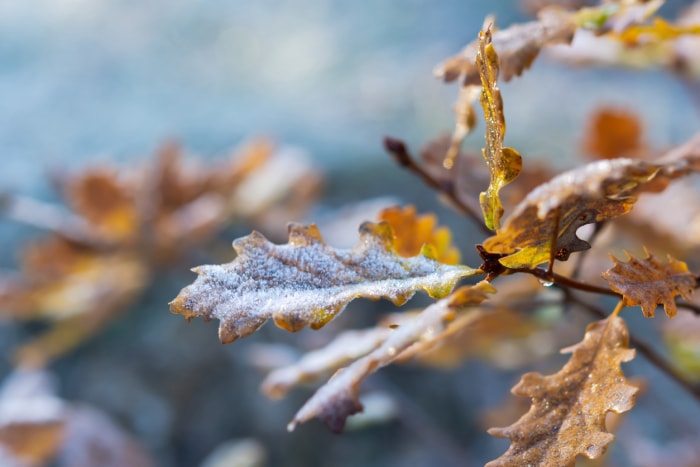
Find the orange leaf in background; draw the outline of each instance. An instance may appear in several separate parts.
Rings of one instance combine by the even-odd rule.
[[[437,217],[433,214],[428,214],[417,216],[416,208],[410,205],[403,208],[397,206],[384,209],[379,215],[378,220],[386,222],[390,225],[394,233],[394,247],[399,256],[408,257],[419,255],[424,245],[428,245],[434,252],[434,258],[438,261],[445,264],[458,264],[460,260],[460,251],[453,245],[451,231],[446,227],[437,225]]]
[[[622,294],[625,306],[640,305],[645,317],[654,317],[656,305],[663,305],[666,313],[671,319],[678,313],[674,298],[679,295],[689,301],[696,286],[696,280],[693,274],[689,272],[686,264],[668,255],[668,262],[664,264],[659,261],[646,250],[647,258],[639,259],[626,252],[628,261],[622,262],[611,256],[615,266],[601,274],[610,283],[610,287],[615,291]]]
[[[600,457],[614,437],[605,427],[606,414],[610,412],[620,413],[630,410],[633,406],[638,388],[630,383],[623,374],[619,364],[633,360],[636,351],[628,348],[629,335],[625,321],[616,316],[589,324],[583,341],[561,351],[573,353],[570,359],[560,371],[546,377],[538,373],[526,373],[512,390],[513,395],[531,397],[532,404],[529,411],[513,424],[504,428],[490,428],[489,433],[496,437],[510,438],[511,444],[508,450],[499,458],[488,463],[486,467],[535,465],[564,467],[574,465],[576,456],[583,455],[591,459]]]
[[[138,234],[141,221],[135,181],[118,177],[118,172],[105,168],[98,167],[87,170],[77,175],[68,178],[65,182],[64,192],[67,203],[75,213],[84,218],[96,232],[100,239],[109,243],[120,243],[133,241]]]
[[[643,148],[641,139],[642,133],[642,127],[638,117],[634,113],[614,108],[598,108],[589,119],[588,127],[585,133],[584,150],[587,154],[599,159],[611,159],[621,157],[637,157]]]

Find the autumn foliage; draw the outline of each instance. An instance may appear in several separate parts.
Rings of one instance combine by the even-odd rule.
[[[234,259],[228,263],[199,265],[191,269],[198,276],[169,303],[170,311],[187,319],[218,320],[218,340],[224,345],[249,336],[270,320],[285,331],[320,330],[357,299],[386,300],[399,307],[422,292],[433,300],[429,306],[383,316],[373,328],[341,331],[324,347],[311,350],[295,362],[270,370],[261,389],[270,398],[282,398],[295,387],[326,380],[288,422],[290,432],[315,417],[340,433],[351,416],[363,410],[363,382],[385,366],[410,362],[448,369],[475,355],[499,366],[497,351],[506,342],[534,336],[542,325],[534,315],[547,305],[595,317],[586,327],[576,330],[579,341],[560,350],[570,358],[553,373],[526,372],[510,392],[528,402],[527,412],[487,432],[511,442],[506,451],[486,466],[573,466],[579,458],[601,459],[615,437],[612,416],[632,410],[644,384],[626,377],[624,364],[641,355],[699,400],[700,393],[691,372],[652,351],[629,330],[625,318],[638,306],[645,318],[654,318],[658,307],[671,319],[682,310],[694,313],[693,330],[698,328],[693,292],[698,286],[697,244],[684,237],[685,228],[653,217],[644,208],[644,201],[682,187],[692,193],[683,203],[697,205],[700,195],[687,182],[700,172],[700,134],[669,150],[657,150],[643,140],[640,121],[631,112],[601,108],[591,119],[582,146],[589,160],[560,174],[506,145],[506,107],[498,84],[522,76],[548,48],[556,60],[584,65],[663,67],[683,80],[696,79],[700,55],[680,45],[700,33],[697,8],[671,22],[656,16],[662,0],[601,2],[532,2],[536,20],[499,29],[492,18],[464,49],[435,68],[436,77],[459,86],[453,133],[428,142],[417,159],[402,140],[388,136],[383,143],[388,154],[432,189],[458,214],[472,220],[483,236],[475,246],[482,263],[466,265],[453,241],[457,233],[441,225],[434,213],[419,214],[414,206],[391,206],[357,226],[357,244],[350,249],[333,247],[316,224],[290,223],[282,236],[278,228],[307,209],[316,196],[320,176],[300,161],[292,160],[297,176],[272,185],[255,182],[286,172],[273,145],[261,139],[234,152],[229,160],[215,167],[186,162],[177,145],[164,145],[151,165],[138,172],[100,166],[61,179],[60,188],[67,211],[9,194],[1,200],[5,215],[49,229],[49,236],[22,249],[19,273],[2,282],[0,310],[8,320],[51,320],[49,331],[18,349],[14,359],[21,368],[39,368],[65,354],[104,327],[141,294],[163,264],[192,267],[187,251],[208,245],[221,230],[240,221],[257,229],[233,241]],[[86,443],[81,437],[64,435],[76,418],[95,415],[44,393],[26,398],[51,397],[58,410],[39,422],[0,425],[0,444],[10,457],[29,458],[38,466],[60,457],[61,443]],[[477,127],[477,98],[483,114],[484,144],[480,155],[462,150],[462,143]],[[124,465],[150,465],[137,448]],[[43,441],[31,450],[23,441],[28,433]],[[544,358],[522,353],[523,361]],[[580,46],[581,36],[597,44]]]

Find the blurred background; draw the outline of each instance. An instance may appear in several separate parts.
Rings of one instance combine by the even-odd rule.
[[[403,138],[415,149],[440,133],[451,131],[457,86],[444,84],[432,77],[432,68],[475,38],[487,13],[494,13],[500,27],[531,19],[514,1],[386,0],[371,3],[324,0],[199,1],[195,0],[40,0],[32,2],[0,1],[0,191],[56,202],[47,174],[54,171],[77,172],[86,166],[105,163],[123,166],[148,162],[165,140],[175,140],[213,164],[246,139],[260,134],[308,153],[314,167],[323,173],[325,189],[306,219],[277,219],[281,227],[291,220],[321,219],[347,203],[382,195],[440,213],[441,222],[451,225],[470,265],[477,261],[469,248],[480,239],[465,220],[441,206],[421,182],[395,166],[380,146],[383,134]],[[158,274],[153,284],[126,312],[92,339],[50,366],[61,398],[100,408],[140,442],[159,466],[198,466],[216,447],[230,440],[253,439],[270,466],[371,466],[474,465],[503,451],[508,442],[488,438],[479,422],[482,409],[501,404],[522,371],[500,372],[473,360],[449,372],[411,367],[388,368],[369,385],[388,396],[401,415],[385,423],[336,437],[315,421],[288,435],[284,426],[311,392],[298,389],[282,402],[267,400],[257,389],[264,375],[251,362],[258,345],[268,341],[301,348],[326,340],[339,329],[373,324],[377,312],[392,308],[385,303],[355,302],[334,324],[316,334],[309,331],[290,336],[269,324],[257,335],[225,347],[218,343],[215,323],[190,322],[169,313],[167,303],[195,276],[187,271],[201,259],[219,262],[232,258],[228,243],[257,226],[244,223],[228,228],[206,254],[187,258],[193,261]],[[640,113],[649,142],[664,148],[685,140],[698,128],[699,119],[682,84],[662,71],[635,72],[616,69],[571,69],[543,58],[521,79],[502,84],[508,128],[507,142],[527,158],[545,158],[561,169],[572,165],[577,157],[586,117],[602,102]],[[15,270],[21,242],[45,233],[3,218],[0,222],[0,267]],[[0,328],[1,374],[10,374],[12,349],[39,331],[35,326],[8,324]],[[689,1],[668,3],[661,12],[671,17]],[[479,128],[465,144],[478,150],[484,142]]]

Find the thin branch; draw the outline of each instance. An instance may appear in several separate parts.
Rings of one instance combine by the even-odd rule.
[[[472,219],[477,226],[486,234],[490,236],[493,234],[484,224],[481,214],[478,208],[465,201],[458,198],[453,188],[444,185],[434,178],[415,162],[403,141],[389,137],[384,137],[384,147],[399,165],[407,169],[420,177],[426,185],[445,195],[459,212],[463,215]]]
[[[651,345],[644,341],[637,338],[630,334],[630,344],[652,364],[663,373],[682,387],[700,403],[700,385],[695,384],[686,378],[674,368],[661,356],[655,351]],[[600,308],[576,297],[573,293],[565,292],[567,301],[575,303],[581,306],[590,313],[601,319],[607,319],[609,314]]]
[[[564,288],[574,289],[586,292],[618,297],[621,297],[621,295],[609,289],[581,282],[575,280],[543,269],[536,268],[532,269],[526,268],[513,268],[508,271],[530,274],[545,282],[552,282]]]

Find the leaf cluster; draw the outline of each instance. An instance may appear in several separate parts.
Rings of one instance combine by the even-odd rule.
[[[504,103],[497,83],[523,75],[544,48],[576,46],[578,37],[590,35],[618,42],[621,47],[668,47],[700,32],[696,25],[671,24],[654,15],[663,2],[542,2],[535,21],[498,30],[489,17],[477,39],[436,69],[436,76],[460,85],[454,134],[428,143],[417,162],[402,141],[387,137],[385,147],[395,160],[440,193],[459,212],[475,221],[486,237],[476,247],[483,261],[478,267],[461,266],[449,232],[438,226],[433,215],[418,217],[413,207],[389,209],[359,227],[359,244],[353,249],[336,249],[325,243],[317,226],[290,225],[287,244],[274,244],[256,232],[233,242],[237,257],[231,263],[195,267],[198,278],[170,303],[171,311],[187,318],[219,319],[219,338],[224,344],[249,335],[269,319],[288,331],[323,327],[356,298],[387,299],[400,306],[421,289],[437,301],[424,309],[390,315],[373,328],[343,332],[326,347],[312,351],[292,365],[276,369],[266,378],[262,389],[272,397],[281,397],[294,387],[333,374],[292,418],[289,430],[317,416],[336,432],[342,430],[348,417],[362,410],[359,387],[368,376],[391,363],[410,361],[449,366],[468,355],[490,356],[475,346],[481,337],[491,351],[504,341],[532,335],[538,327],[533,316],[545,303],[587,310],[600,317],[586,328],[582,341],[561,350],[572,355],[564,367],[549,376],[527,372],[511,392],[531,400],[529,411],[509,427],[489,429],[491,435],[510,439],[510,449],[487,466],[573,465],[577,457],[600,458],[614,437],[607,416],[632,409],[640,387],[625,376],[620,365],[636,357],[630,343],[697,398],[699,392],[679,373],[631,335],[620,313],[625,307],[640,306],[645,317],[653,317],[658,305],[673,319],[679,307],[697,309],[689,302],[699,274],[671,255],[665,263],[644,249],[644,258],[629,254],[626,263],[613,257],[613,267],[596,268],[600,254],[612,247],[601,240],[601,231],[617,232],[622,218],[633,224],[643,222],[632,211],[645,194],[657,195],[700,169],[700,135],[664,154],[643,144],[635,117],[604,109],[594,118],[585,147],[598,159],[557,175],[523,159],[517,150],[504,145],[506,130]],[[481,154],[487,166],[479,168],[478,156],[461,150],[462,141],[476,127],[475,101],[478,97],[483,111],[486,141]],[[583,292],[618,298],[618,304],[610,314],[579,296]],[[559,291],[553,298],[533,277]],[[514,183],[510,195],[501,200],[501,190]],[[593,224],[593,233],[583,234],[581,228]]]

